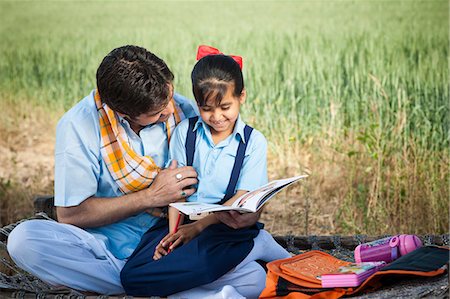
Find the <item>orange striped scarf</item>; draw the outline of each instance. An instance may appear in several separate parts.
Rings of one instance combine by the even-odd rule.
[[[138,191],[148,187],[160,170],[154,161],[150,156],[140,156],[134,151],[129,143],[125,129],[119,123],[115,112],[106,105],[102,103],[98,91],[96,91],[94,96],[99,118],[101,138],[101,155],[111,175],[118,185],[121,191],[125,194]],[[166,121],[167,137],[169,143],[171,134],[177,124],[185,117],[180,107],[172,99],[168,105],[174,105],[175,113]]]

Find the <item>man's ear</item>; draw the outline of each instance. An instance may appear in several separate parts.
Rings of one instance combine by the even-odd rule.
[[[118,112],[116,112],[118,116],[124,119],[131,125],[132,121],[130,117],[126,114]]]
[[[240,104],[244,104],[246,99],[246,92],[245,88],[244,88],[241,93],[239,100]]]
[[[128,115],[118,112],[116,112],[118,116],[122,117],[123,118],[129,118]]]

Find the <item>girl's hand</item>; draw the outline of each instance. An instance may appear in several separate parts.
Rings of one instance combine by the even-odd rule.
[[[162,244],[162,239],[159,244],[156,246],[153,258],[153,260],[158,260],[162,257],[168,254],[169,253],[166,249]],[[170,234],[170,233],[164,237],[163,240],[172,234]]]
[[[255,224],[258,220],[260,217],[262,210],[262,209],[258,211],[253,213],[249,213],[241,214],[238,212],[234,211],[220,212],[216,212],[215,215],[217,219],[228,226],[232,228],[237,229],[248,227]]]
[[[165,236],[161,241],[157,248],[161,245],[162,248],[168,248],[169,251],[173,250],[177,247],[183,244],[186,244],[194,238],[199,234],[200,234],[203,228],[199,221],[196,222],[180,226],[176,233],[171,233]]]

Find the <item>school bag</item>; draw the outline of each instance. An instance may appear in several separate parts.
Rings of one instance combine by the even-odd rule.
[[[352,288],[334,288],[330,289],[322,288],[321,283],[317,276],[335,271],[341,266],[345,266],[351,263],[336,258],[324,252],[315,250],[285,259],[273,261],[267,264],[268,271],[266,279],[266,287],[260,295],[261,299],[275,298],[296,299],[314,299],[323,298],[332,299],[339,298],[345,295],[350,295],[364,291],[371,291],[381,286],[384,279],[393,279],[408,276],[417,276],[430,277],[440,275],[447,271],[449,260],[449,248],[445,247],[426,246],[417,249],[399,258],[368,277],[360,286]]]

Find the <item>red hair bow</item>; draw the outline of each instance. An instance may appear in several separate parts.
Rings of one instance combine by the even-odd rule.
[[[200,45],[198,49],[197,55],[196,59],[199,60],[204,57],[210,55],[216,55],[221,54],[225,55],[217,49],[216,48],[204,45]],[[232,57],[239,65],[242,70],[243,65],[243,61],[241,56],[227,55],[228,56]]]

